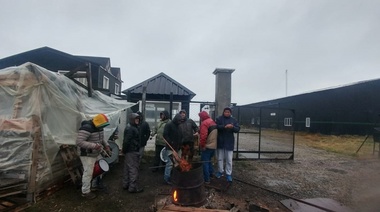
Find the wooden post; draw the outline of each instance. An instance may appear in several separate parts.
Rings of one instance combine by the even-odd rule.
[[[91,67],[91,63],[88,63],[87,66],[87,76],[88,96],[91,97],[92,97],[92,82]]]
[[[147,120],[145,119],[146,117],[146,94],[147,86],[145,83],[142,88],[142,106],[141,111],[143,115],[143,121]]]
[[[32,132],[33,140],[32,159],[28,184],[27,197],[27,201],[30,202],[34,201],[36,197],[36,181],[38,162],[38,153],[40,148],[41,140],[41,126],[40,121],[38,116],[34,115],[32,115],[33,128]]]

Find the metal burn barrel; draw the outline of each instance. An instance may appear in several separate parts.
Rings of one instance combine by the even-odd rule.
[[[204,204],[206,199],[204,184],[203,174],[202,163],[194,163],[191,170],[186,172],[182,172],[178,167],[172,169],[172,175],[171,179],[173,184],[172,187],[172,202],[177,205],[188,206],[200,206]]]

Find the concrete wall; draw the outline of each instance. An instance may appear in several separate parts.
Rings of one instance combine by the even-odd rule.
[[[231,76],[235,69],[229,69],[217,68],[213,73],[216,77],[215,83],[216,83],[215,91],[216,117],[221,115],[223,114],[223,110],[225,107],[229,107],[231,103]]]

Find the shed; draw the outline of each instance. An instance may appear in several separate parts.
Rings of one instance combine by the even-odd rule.
[[[342,86],[315,91],[287,97],[240,106],[241,109],[245,108],[256,107],[285,108],[294,109],[297,117],[293,121],[296,131],[305,131],[317,133],[332,134],[355,134],[359,135],[372,134],[373,127],[379,124],[380,104],[380,92],[380,79],[373,79],[349,84]],[[251,114],[241,114],[246,120],[240,120],[245,124],[249,124]]]
[[[121,92],[127,95],[128,102],[137,102],[143,99],[143,88],[146,87],[146,101],[160,101],[177,102],[181,102],[182,109],[189,111],[190,103],[191,100],[196,94],[178,82],[162,72],[142,82]]]

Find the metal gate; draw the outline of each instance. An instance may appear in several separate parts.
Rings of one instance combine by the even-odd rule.
[[[241,127],[240,131],[236,137],[236,143],[234,153],[234,160],[252,160],[256,159],[265,160],[263,159],[272,160],[285,160],[294,159],[295,133],[293,120],[295,120],[295,111],[291,109],[279,108],[273,108],[241,106],[233,107],[233,114],[238,121]]]

